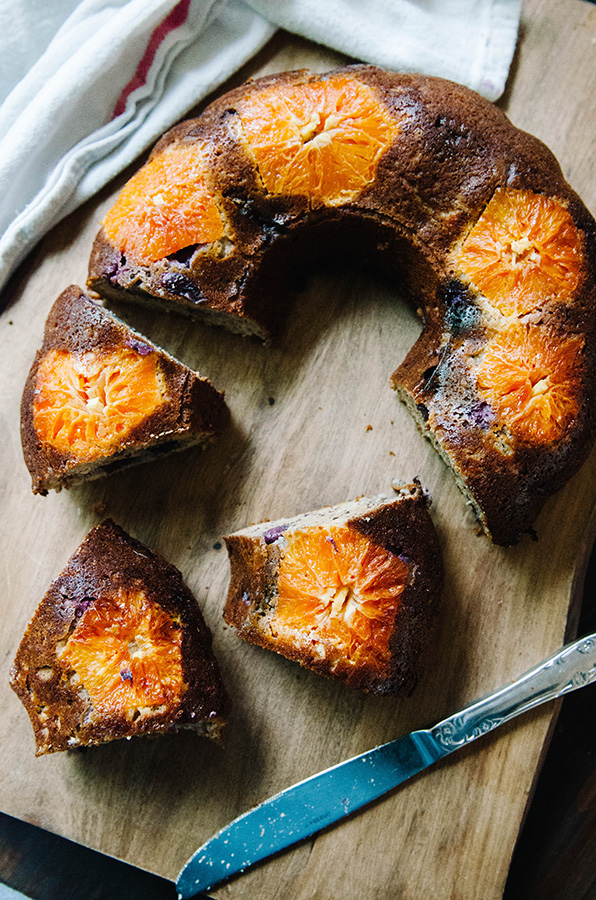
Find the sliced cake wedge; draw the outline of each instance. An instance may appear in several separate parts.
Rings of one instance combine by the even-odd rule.
[[[212,650],[212,639],[194,597],[177,569],[107,519],[90,532],[42,599],[22,639],[11,672],[10,684],[29,714],[35,735],[37,756],[135,736],[190,729],[218,740],[230,706]]]
[[[343,680],[351,687],[377,694],[409,695],[418,681],[421,658],[442,589],[442,558],[438,538],[429,514],[427,496],[418,484],[401,486],[395,498],[365,498],[293,517],[248,527],[226,537],[232,575],[223,617],[243,639],[274,651],[318,673]]]
[[[76,285],[70,285],[56,300],[47,318],[43,343],[34,360],[23,392],[21,406],[21,435],[24,458],[31,475],[33,492],[42,494],[105,474],[151,456],[210,442],[223,430],[230,416],[222,394],[208,381],[147,340],[86,295]]]

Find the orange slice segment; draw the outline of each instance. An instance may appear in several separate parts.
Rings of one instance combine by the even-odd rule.
[[[404,561],[347,526],[333,526],[301,532],[291,538],[282,555],[278,578],[278,601],[272,631],[282,637],[297,638],[300,645],[308,644],[316,655],[321,655],[353,665],[359,664],[383,667],[390,659],[389,642],[395,617],[408,576],[408,567]]]
[[[164,401],[165,390],[158,364],[158,354],[153,351],[145,355],[125,348],[107,353],[91,351],[79,355],[60,350],[52,350],[41,361],[37,375],[34,405],[34,428],[40,439],[60,452],[85,462],[93,460],[111,450]]]
[[[203,144],[171,146],[146,163],[127,183],[103,222],[104,232],[113,244],[133,263],[150,264],[190,245],[211,243],[224,236],[224,223],[210,187],[208,157]]]
[[[584,340],[576,335],[562,340],[559,334],[546,327],[515,324],[489,341],[477,372],[478,385],[481,393],[508,426],[519,436],[538,443],[551,442],[561,437],[578,411],[577,399],[581,352]]]
[[[374,180],[377,165],[381,156],[390,146],[399,130],[399,124],[384,107],[369,86],[352,77],[345,75],[310,84],[276,85],[254,93],[237,105],[244,135],[257,164],[265,189],[274,194],[306,195],[313,204],[335,205],[349,201]]]
[[[554,296],[562,301],[570,299],[578,287],[582,260],[582,238],[569,212],[556,200],[524,190],[497,190],[463,245],[459,260],[460,267],[472,282],[500,312],[506,315],[523,315]]]
[[[79,675],[82,686],[87,690],[96,711],[101,714],[123,714],[132,717],[138,708],[157,707],[179,702],[183,687],[181,647],[182,633],[180,625],[174,621],[157,605],[150,603],[144,593],[119,589],[114,595],[100,598],[83,613],[77,625],[59,654],[60,661]]]

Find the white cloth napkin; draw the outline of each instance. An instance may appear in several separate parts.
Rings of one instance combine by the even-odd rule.
[[[462,82],[493,100],[502,94],[516,43],[521,0],[177,0],[0,0],[0,288],[37,241],[56,223],[101,188],[157,139],[157,137],[239,68],[267,42],[279,26],[359,59],[398,71],[418,71]]]

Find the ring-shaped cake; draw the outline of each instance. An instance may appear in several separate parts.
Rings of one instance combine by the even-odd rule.
[[[145,165],[127,183],[102,223],[90,260],[88,287],[107,298],[151,299],[166,309],[179,309],[240,332],[268,338],[284,319],[283,281],[290,265],[339,250],[369,259],[392,274],[423,317],[422,333],[390,381],[449,466],[487,534],[498,544],[514,544],[530,527],[546,498],[565,483],[586,458],[595,435],[596,222],[564,178],[555,157],[539,140],[515,128],[498,108],[462,86],[436,78],[388,73],[370,66],[351,66],[318,76],[302,71],[270,76],[236,88],[212,103],[200,117],[175,126],[160,140]]]

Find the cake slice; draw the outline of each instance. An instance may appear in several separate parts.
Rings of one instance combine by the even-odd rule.
[[[242,639],[274,651],[318,673],[345,681],[351,687],[377,694],[409,695],[418,681],[421,656],[442,588],[442,558],[438,539],[428,511],[428,498],[417,483],[399,488],[395,499],[365,498],[286,519],[251,526],[225,537],[232,571],[224,617]]]
[[[43,598],[24,635],[11,670],[10,683],[29,714],[35,735],[37,756],[68,749],[104,743],[111,740],[190,728],[218,740],[229,705],[211,646],[211,636],[193,596],[178,570],[107,519],[90,532]]]
[[[77,286],[71,285],[56,300],[47,318],[43,343],[35,358],[24,389],[21,405],[21,435],[24,458],[31,475],[33,492],[42,494],[108,473],[136,461],[196,444],[204,445],[214,439],[228,423],[229,415],[223,393],[218,392],[209,381],[188,368],[148,341],[86,295]]]

